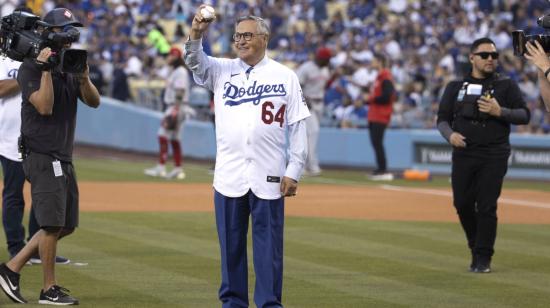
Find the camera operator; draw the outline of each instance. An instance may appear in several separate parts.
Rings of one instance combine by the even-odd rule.
[[[473,42],[470,49],[469,60],[472,66],[471,73],[462,80],[452,81],[446,87],[439,106],[437,122],[440,133],[453,146],[452,163],[452,179],[453,201],[466,236],[472,256],[470,271],[477,273],[490,273],[497,227],[497,201],[500,195],[504,176],[507,171],[510,148],[509,137],[511,124],[527,124],[531,116],[517,84],[509,78],[501,78],[496,72],[498,53],[494,42],[488,38],[482,38]]]
[[[74,231],[78,224],[78,189],[72,161],[72,155],[77,109],[77,102],[79,98],[90,107],[97,108],[99,104],[99,93],[90,80],[87,65],[85,71],[80,74],[61,73],[59,66],[50,67],[48,60],[52,55],[52,50],[48,47],[41,50],[37,58],[25,58],[19,70],[18,82],[22,92],[22,117],[21,136],[22,144],[20,148],[23,158],[23,168],[27,179],[31,185],[32,205],[40,229],[14,258],[0,266],[0,284],[4,292],[15,302],[23,303],[27,301],[20,294],[19,273],[27,261],[38,251],[42,262],[44,278],[39,300],[39,304],[70,305],[78,304],[78,300],[68,295],[67,290],[57,285],[55,277],[55,257],[58,240]],[[42,31],[61,32],[65,26],[82,26],[68,9],[58,8],[51,11],[45,16],[44,21],[47,25]],[[63,47],[68,48],[70,43]]]
[[[2,193],[2,221],[10,258],[16,255],[25,245],[25,229],[23,225],[23,220],[25,203],[23,192],[25,177],[20,156],[18,152],[18,139],[20,135],[21,119],[21,93],[17,80],[17,75],[21,62],[5,57],[0,56],[0,160],[2,165],[4,186]],[[29,216],[28,235],[29,240],[39,229],[32,209]],[[69,264],[70,260],[61,256],[56,256],[56,264]],[[27,12],[33,14],[28,7],[18,7],[13,13]],[[41,263],[38,253],[30,259],[30,264]]]
[[[526,43],[526,47],[527,51],[523,56],[538,68],[538,81],[540,89],[540,93],[543,101],[545,105],[547,111],[550,111],[550,60],[543,47],[537,40],[535,43],[529,42]]]

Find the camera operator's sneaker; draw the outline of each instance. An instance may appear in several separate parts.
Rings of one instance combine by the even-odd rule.
[[[70,259],[60,256],[56,256],[55,263],[58,265],[68,264],[71,262]],[[36,256],[31,257],[28,262],[29,262],[32,264],[42,264],[42,262],[39,256],[38,255],[34,255]]]
[[[38,304],[59,305],[78,305],[79,301],[66,293],[71,292],[67,289],[57,285],[54,285],[46,291],[41,290]]]
[[[164,165],[157,165],[157,166],[150,168],[144,170],[144,174],[149,176],[156,177],[166,177],[166,169]]]
[[[4,292],[13,302],[20,303],[27,303],[27,301],[21,296],[20,291],[19,283],[20,279],[20,274],[12,271],[7,267],[5,263],[1,263],[0,266],[0,286]]]
[[[175,168],[166,175],[166,178],[171,179],[176,179],[181,180],[185,179],[186,175],[182,168],[176,167],[178,168]]]

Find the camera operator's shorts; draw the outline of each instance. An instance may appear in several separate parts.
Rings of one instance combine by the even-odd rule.
[[[57,160],[48,155],[32,152],[23,160],[23,167],[26,178],[31,184],[32,207],[38,224],[41,228],[46,227],[57,227],[74,228],[78,226],[79,204],[79,195],[74,168],[72,163],[62,162],[57,161],[60,164],[61,170],[57,169],[58,176],[56,176],[54,169],[54,162]]]

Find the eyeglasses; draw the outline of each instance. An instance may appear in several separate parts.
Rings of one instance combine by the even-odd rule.
[[[497,52],[477,52],[479,53],[474,53],[474,55],[478,55],[479,56],[483,59],[485,60],[489,58],[489,56],[493,59],[498,59],[499,55],[499,53]]]
[[[245,41],[251,41],[254,36],[265,35],[267,34],[257,33],[246,32],[242,33],[237,32],[233,35],[232,39],[233,37],[234,42],[238,42],[242,39],[240,38],[244,38]]]

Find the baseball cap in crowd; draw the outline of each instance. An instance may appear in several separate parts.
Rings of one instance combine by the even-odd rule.
[[[56,8],[47,13],[43,20],[43,22],[47,24],[48,27],[64,27],[70,25],[77,27],[83,27],[83,24],[79,22],[71,11],[65,8]]]
[[[169,54],[175,56],[179,58],[181,58],[183,54],[181,50],[182,49],[178,49],[180,48],[174,46],[170,48]]]
[[[330,49],[325,47],[321,47],[317,49],[316,53],[316,57],[321,60],[328,60],[332,57],[332,53]]]

